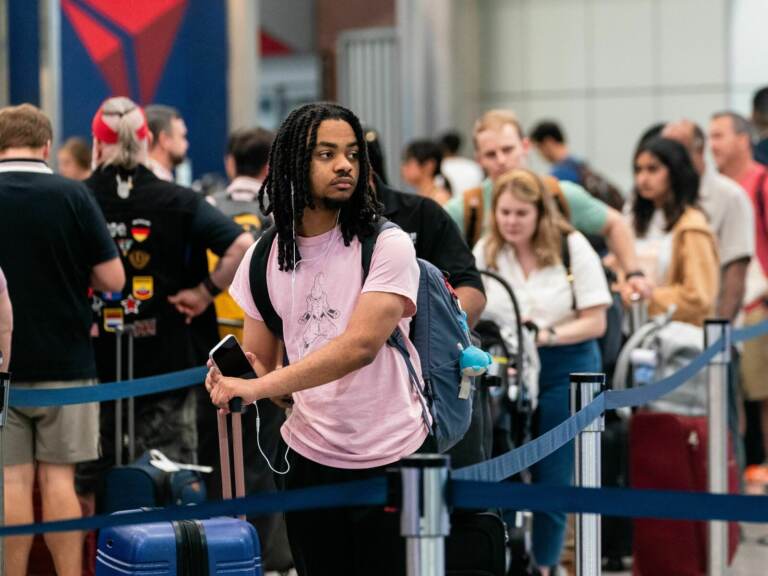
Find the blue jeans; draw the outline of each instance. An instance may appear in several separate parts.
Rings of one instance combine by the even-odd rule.
[[[569,374],[579,372],[601,372],[600,352],[596,339],[576,344],[538,348],[541,364],[538,407],[534,423],[534,434],[537,436],[553,428],[570,417]],[[558,512],[535,512],[533,526],[533,551],[535,560],[539,566],[552,566],[558,563],[562,549],[566,525],[566,514]],[[533,482],[542,485],[568,486],[572,484],[574,453],[573,441],[569,443],[535,465],[532,469]]]

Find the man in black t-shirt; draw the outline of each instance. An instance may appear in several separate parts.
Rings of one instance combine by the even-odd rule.
[[[94,341],[100,377],[108,381],[115,378],[116,332],[130,327],[134,335],[134,377],[142,377],[171,372],[205,364],[208,352],[218,341],[216,317],[212,303],[214,297],[229,284],[244,253],[253,241],[252,237],[193,191],[159,179],[146,166],[149,133],[143,111],[128,98],[110,98],[101,105],[92,122],[96,170],[86,182],[106,217],[108,227],[125,265],[127,280],[125,290],[119,294],[100,293],[95,295],[93,303],[97,316],[98,337]],[[195,462],[197,449],[196,399],[199,389],[195,388],[136,398],[135,421],[137,455],[150,448],[159,449],[171,459],[184,462]],[[113,436],[114,414],[112,406],[104,405],[102,427],[103,467],[114,458]],[[209,248],[221,258],[209,275],[206,252]]]
[[[418,257],[428,261],[447,274],[449,282],[456,292],[472,326],[477,322],[485,305],[484,289],[480,275],[475,265],[474,257],[461,236],[457,227],[440,205],[428,198],[395,190],[387,186],[375,177],[377,197],[384,205],[383,215],[398,225],[411,236]]]
[[[418,195],[405,193],[389,187],[383,177],[384,167],[384,158],[378,132],[371,127],[367,127],[364,134],[374,175],[374,186],[377,191],[377,197],[384,205],[383,215],[410,235],[414,243],[417,257],[426,260],[449,275],[449,281],[456,292],[472,326],[478,321],[486,303],[483,284],[471,251],[465,242],[457,226],[446,213],[436,202]]]
[[[417,257],[428,261],[447,274],[450,283],[457,294],[471,327],[478,321],[486,303],[482,279],[476,267],[473,254],[463,239],[457,226],[439,204],[428,198],[398,191],[386,185],[378,175],[377,169],[383,171],[384,161],[377,132],[369,127],[364,134],[374,174],[373,178],[378,200],[384,204],[383,216],[395,223],[410,235],[415,247]],[[464,437],[450,452],[452,467],[459,468],[490,459],[492,448],[490,407],[487,389],[481,387],[475,395],[471,425]]]
[[[50,120],[40,111],[29,104],[0,110],[0,267],[5,273],[16,316],[12,342],[14,387],[64,387],[96,384],[96,368],[90,339],[91,311],[87,297],[89,288],[111,292],[123,289],[125,274],[100,210],[83,184],[53,174],[47,165],[52,134]],[[33,523],[32,488],[35,483],[35,464],[42,500],[44,519],[78,518],[82,512],[74,489],[74,464],[98,457],[98,403],[58,407],[9,409],[5,442],[5,524]],[[45,538],[59,574],[80,574],[82,564],[82,536],[79,532],[47,533]],[[6,538],[6,575],[25,575],[32,536]]]

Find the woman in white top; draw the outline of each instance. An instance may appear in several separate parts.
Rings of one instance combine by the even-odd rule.
[[[541,363],[538,407],[535,432],[541,434],[553,428],[569,417],[569,374],[576,372],[600,372],[601,362],[597,340],[605,331],[605,310],[612,301],[599,258],[584,237],[573,229],[559,214],[551,196],[540,178],[528,170],[512,170],[495,182],[489,231],[474,248],[478,268],[493,270],[505,278],[512,286],[520,303],[523,320],[533,322],[538,328],[537,344]],[[544,575],[549,575],[551,566],[557,565],[564,539],[566,514],[562,513],[536,513],[534,517],[533,540],[534,556]],[[532,470],[534,482],[545,484],[570,485],[573,465],[572,445],[570,443],[535,465]],[[497,283],[488,282],[486,286],[487,305],[483,316],[495,320],[506,317],[510,326],[515,320],[511,304]],[[563,250],[567,247],[569,253],[570,275],[563,264]]]
[[[649,302],[649,314],[654,315],[665,312],[674,304],[675,308],[673,319],[701,326],[705,319],[713,316],[719,290],[720,265],[716,241],[703,211],[698,207],[699,193],[699,178],[684,147],[676,141],[664,138],[654,138],[640,143],[634,155],[635,188],[629,218],[637,237],[636,248],[640,267],[654,285]],[[623,288],[625,300],[629,299],[631,290]]]

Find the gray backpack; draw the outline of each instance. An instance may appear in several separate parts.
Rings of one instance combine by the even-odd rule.
[[[704,333],[702,328],[688,323],[671,320],[675,308],[671,308],[664,314],[658,315],[642,326],[628,339],[621,351],[617,361],[613,379],[613,389],[617,391],[634,385],[632,359],[633,351],[640,350],[652,351],[655,355],[656,365],[653,381],[656,382],[671,375],[690,363],[703,352]],[[686,383],[646,406],[652,411],[670,413],[689,416],[700,416],[707,414],[707,370],[702,370]]]

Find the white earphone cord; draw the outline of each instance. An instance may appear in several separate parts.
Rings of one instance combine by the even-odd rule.
[[[260,419],[259,410],[257,402],[253,402],[256,410],[256,434],[257,446],[262,457],[272,472],[281,475],[289,473],[291,467],[288,459],[288,455],[290,451],[290,440],[293,434],[289,429],[289,442],[287,444],[284,460],[287,468],[283,471],[276,470],[272,465],[269,459],[265,454],[260,444]],[[296,260],[296,246],[295,207],[294,198],[295,192],[293,184],[291,184],[292,233],[293,239],[293,267],[291,273],[291,296],[290,317],[293,318],[294,300],[294,294],[297,263]],[[331,242],[333,239],[333,233],[329,238],[325,252],[325,257],[327,258]],[[338,224],[341,210],[337,211],[334,227],[334,233]]]
[[[269,459],[264,452],[260,444],[260,418],[258,404],[256,400],[253,404],[255,406],[256,414],[256,437],[258,450],[272,472],[281,475],[285,475],[290,472],[291,466],[288,457],[290,451],[290,447],[288,444],[285,452],[284,459],[287,468],[283,471],[276,470],[272,465]]]

